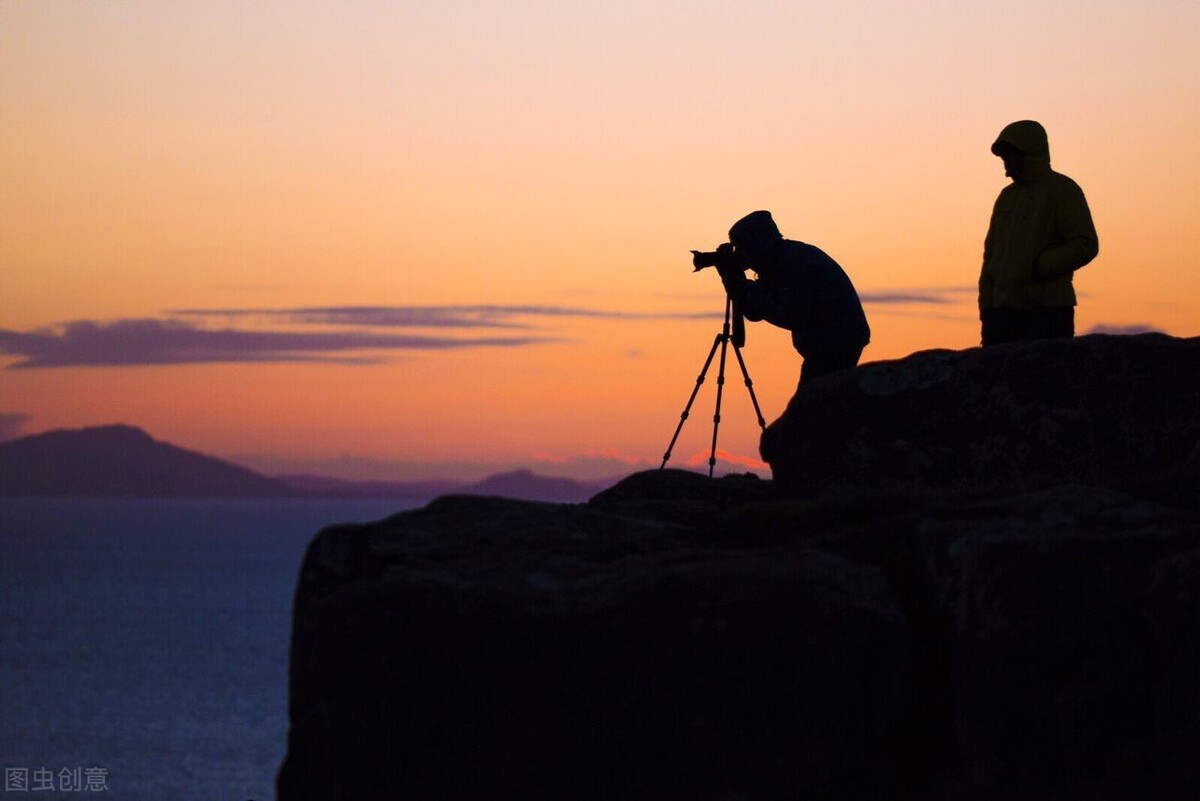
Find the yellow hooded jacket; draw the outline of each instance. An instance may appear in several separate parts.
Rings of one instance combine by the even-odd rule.
[[[1083,191],[1071,178],[1051,170],[1048,140],[1044,128],[1035,121],[1019,121],[1005,127],[992,147],[993,154],[1004,142],[1023,152],[1023,163],[1013,183],[1003,189],[996,201],[985,240],[982,269],[979,284],[979,305],[981,310],[996,308],[1027,310],[1071,307],[1077,304],[1071,274],[1095,258],[1098,252],[1098,238]]]

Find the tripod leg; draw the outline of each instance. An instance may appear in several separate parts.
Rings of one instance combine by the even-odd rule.
[[[716,461],[716,450],[724,384],[727,350],[729,339],[727,331],[717,338],[721,346],[721,351],[717,383],[716,402],[713,420],[713,430],[709,464],[709,477],[713,477]]]
[[[734,346],[734,351],[738,362],[756,414],[758,423],[761,429],[765,430],[766,423],[753,388],[753,384],[741,353],[741,349],[735,341]]]
[[[664,469],[670,457],[683,426],[690,414],[690,410],[705,379],[718,347],[724,340],[724,334],[718,334],[715,339],[701,370],[694,387],[684,409],[681,414],[679,422],[664,454],[660,470]],[[724,360],[724,354],[722,354],[722,363]]]

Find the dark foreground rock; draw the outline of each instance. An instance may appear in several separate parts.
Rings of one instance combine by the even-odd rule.
[[[964,351],[927,351],[898,361],[873,363],[819,380],[797,393],[782,416],[769,426],[762,439],[762,454],[782,492],[800,494],[840,487],[877,488],[977,485],[1031,487],[1074,481],[1120,485],[1180,465],[1200,440],[1200,339],[1179,339],[1159,334],[1134,336],[1093,335],[1069,340],[1051,340]]]
[[[1200,782],[1200,514],[1194,508],[1200,484],[1194,451],[1171,444],[1171,457],[1114,459],[1121,468],[1061,482],[976,481],[835,483],[803,498],[751,477],[708,478],[675,470],[638,474],[580,506],[452,496],[373,525],[327,527],[311,543],[297,587],[291,660],[289,744],[278,783],[280,799],[930,799],[1194,799]],[[929,390],[912,381],[892,397]]]

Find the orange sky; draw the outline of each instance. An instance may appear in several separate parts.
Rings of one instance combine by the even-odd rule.
[[[1048,128],[1054,165],[1084,186],[1101,238],[1101,256],[1077,275],[1078,328],[1153,328],[1183,337],[1200,335],[1200,197],[1200,6],[1185,2],[843,3],[821,11],[786,2],[678,4],[647,0],[588,5],[535,2],[359,3],[38,3],[0,2],[0,343],[0,435],[121,421],[142,426],[156,437],[270,470],[300,467],[397,478],[525,465],[575,474],[657,464],[719,325],[723,297],[715,274],[691,275],[689,249],[715,247],[738,216],[768,207],[786,236],[818,244],[844,266],[865,299],[874,339],[863,360],[898,358],[919,349],[977,344],[973,289],[990,206],[1007,179],[987,148],[1004,123],[1034,117]],[[784,331],[752,325],[745,355],[768,420],[777,415],[794,389],[799,362]],[[720,446],[740,459],[756,456],[757,430],[740,381],[731,380]],[[712,379],[674,455],[681,463],[709,447]],[[14,368],[34,352],[94,365]],[[354,307],[338,319],[293,310]],[[134,367],[110,363],[150,352]],[[390,309],[385,322],[362,307]]]

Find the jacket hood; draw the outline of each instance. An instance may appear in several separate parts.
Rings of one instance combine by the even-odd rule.
[[[760,253],[768,252],[782,240],[782,236],[769,211],[761,210],[753,212],[736,222],[729,231],[729,239],[736,246],[748,248]]]
[[[1044,174],[1050,167],[1050,156],[1047,133],[1041,124],[1032,120],[1023,120],[1011,123],[1004,127],[991,147],[991,152],[995,155],[1000,155],[998,151],[1001,145],[1006,144],[1024,153],[1024,164],[1023,169],[1024,177],[1031,178]]]

